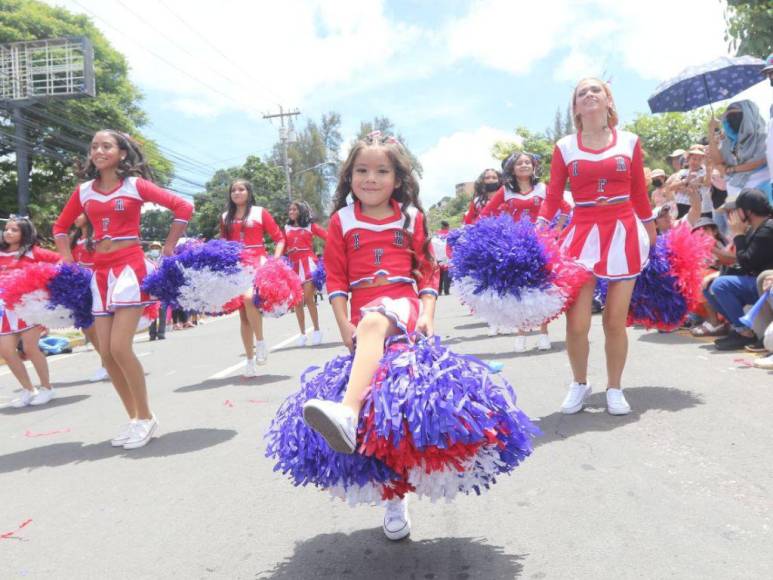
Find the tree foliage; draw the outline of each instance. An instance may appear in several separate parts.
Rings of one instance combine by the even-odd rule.
[[[735,50],[737,55],[750,55],[765,58],[773,52],[773,4],[768,0],[727,0],[728,5],[725,16],[727,26],[725,36],[731,50]]]
[[[515,131],[515,138],[511,141],[499,141],[495,143],[492,149],[492,156],[503,161],[512,153],[516,151],[522,151],[534,154],[540,157],[540,175],[542,180],[547,181],[550,174],[550,165],[555,141],[546,135],[542,133],[530,131],[524,127],[518,127]]]
[[[30,195],[29,212],[41,232],[45,234],[76,184],[73,168],[74,159],[85,156],[93,133],[98,129],[109,127],[132,134],[142,142],[158,181],[163,184],[170,179],[173,167],[152,141],[143,138],[137,129],[147,122],[146,116],[140,106],[142,95],[128,79],[128,66],[124,56],[112,48],[106,38],[87,17],[73,14],[64,9],[32,0],[0,0],[0,43],[72,36],[85,36],[93,43],[97,97],[41,102],[25,109],[28,146],[31,150]],[[0,124],[0,216],[17,211],[17,186],[13,127],[8,120]],[[9,115],[0,108],[0,115]]]
[[[173,214],[167,210],[152,209],[144,212],[141,216],[141,238],[146,241],[159,241],[163,243],[167,236],[173,220]]]

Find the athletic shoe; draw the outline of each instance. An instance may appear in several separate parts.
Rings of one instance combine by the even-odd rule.
[[[537,349],[541,351],[546,351],[551,350],[551,344],[549,336],[546,334],[540,334],[538,338]]]
[[[320,330],[315,330],[312,332],[311,341],[311,345],[314,346],[320,345],[322,342],[322,334]]]
[[[756,353],[763,353],[767,351],[761,339],[758,339],[752,344],[746,346],[745,349],[747,352]]]
[[[296,345],[299,347],[303,347],[305,346],[307,342],[307,338],[305,334],[300,334],[300,335],[297,340]]]
[[[522,353],[527,351],[526,340],[526,336],[520,335],[515,337],[514,353]]]
[[[131,420],[128,424],[124,426],[121,430],[110,442],[112,447],[122,447],[128,440],[130,436],[136,420]]]
[[[30,405],[35,406],[45,405],[49,402],[54,398],[55,394],[53,387],[48,388],[40,388],[35,396],[30,400]]]
[[[627,415],[632,410],[625,398],[621,388],[608,388],[606,391],[607,409],[609,414],[614,415]]]
[[[560,408],[561,413],[566,414],[573,414],[582,410],[586,400],[591,393],[591,388],[589,384],[581,384],[573,381],[570,385],[569,390]]]
[[[148,444],[151,439],[158,429],[158,422],[153,414],[149,420],[136,420],[131,428],[128,439],[123,446],[124,449],[135,449],[143,447]]]
[[[755,360],[753,362],[754,367],[766,370],[773,370],[773,354],[762,358],[758,358]]]
[[[268,354],[267,348],[265,340],[261,341],[257,341],[255,347],[255,361],[258,365],[262,365],[266,364],[267,360]]]
[[[755,336],[748,337],[741,334],[734,330],[732,330],[726,337],[715,340],[714,344],[717,350],[723,351],[742,350],[748,345],[754,344],[757,340]]]
[[[100,382],[109,379],[109,376],[105,368],[100,367],[89,380],[92,382]]]
[[[23,389],[21,395],[10,403],[11,407],[18,408],[22,408],[28,406],[38,393],[37,390],[28,391],[30,390]]]
[[[251,358],[246,361],[245,365],[245,369],[243,373],[244,376],[250,378],[259,376],[258,375],[255,358]]]
[[[411,528],[410,519],[408,512],[408,499],[407,496],[402,499],[394,499],[386,502],[386,511],[382,527],[385,535],[389,540],[396,541],[402,540],[410,535]]]
[[[357,418],[351,409],[342,404],[324,400],[313,399],[306,402],[303,406],[303,417],[307,425],[319,433],[327,442],[330,447],[336,451],[347,454],[354,453],[356,446],[356,440]]]

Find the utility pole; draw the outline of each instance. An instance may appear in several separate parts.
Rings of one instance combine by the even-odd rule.
[[[290,160],[288,157],[288,148],[289,140],[288,127],[285,126],[285,117],[291,118],[300,114],[298,108],[292,111],[284,112],[283,108],[280,104],[278,114],[267,114],[263,115],[264,119],[280,118],[280,128],[279,133],[283,154],[283,160],[286,178],[288,200],[292,200],[291,171]]]

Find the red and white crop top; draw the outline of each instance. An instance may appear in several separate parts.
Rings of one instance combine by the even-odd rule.
[[[71,250],[72,256],[75,263],[85,267],[92,267],[94,264],[94,250],[89,250],[86,239],[79,239]]]
[[[239,241],[247,248],[259,248],[264,246],[264,233],[268,234],[274,242],[278,243],[283,240],[283,234],[270,213],[265,209],[259,206],[252,206],[248,215],[241,219],[234,219],[231,224],[230,231],[226,234],[225,220],[228,212],[221,214],[220,226],[221,238],[231,241]]]
[[[18,251],[8,252],[4,252],[0,251],[0,271],[21,268],[36,263],[41,262],[56,263],[60,261],[61,257],[58,253],[36,246],[34,246],[19,258]]]
[[[305,227],[293,226],[288,224],[284,226],[284,232],[286,240],[286,246],[285,250],[287,254],[313,252],[313,240],[314,236],[318,237],[324,240],[327,238],[327,231],[314,222]]]
[[[504,185],[495,193],[479,214],[479,218],[507,213],[511,215],[516,222],[526,215],[532,222],[536,221],[546,195],[546,188],[544,183],[537,183],[529,192],[514,192]],[[571,207],[566,201],[562,199],[558,209],[562,215],[568,215],[571,211]]]
[[[551,176],[546,199],[540,211],[539,219],[548,221],[555,212],[563,199],[565,182],[569,180],[571,193],[575,202],[575,211],[583,211],[583,208],[619,204],[621,208],[632,205],[637,216],[644,222],[653,219],[643,169],[643,158],[638,136],[629,132],[613,129],[613,140],[609,146],[601,150],[591,150],[582,145],[582,132],[563,137],[556,143],[551,164]]]
[[[107,193],[100,192],[94,186],[94,180],[80,184],[75,190],[53,226],[54,237],[67,236],[69,229],[80,214],[85,212],[94,229],[94,242],[99,242],[106,239],[115,241],[136,239],[140,238],[140,226],[141,208],[145,202],[155,203],[173,211],[175,222],[187,223],[193,212],[193,205],[179,196],[175,195],[140,177],[128,177],[122,181],[116,189]]]
[[[346,296],[359,285],[383,276],[391,283],[417,283],[418,293],[436,295],[439,279],[439,270],[436,264],[427,260],[424,253],[426,237],[423,214],[414,207],[406,208],[410,223],[404,228],[405,217],[396,201],[391,200],[393,214],[387,218],[379,220],[363,215],[358,201],[338,211],[331,217],[324,254],[329,297]],[[420,278],[417,282],[412,275],[412,252],[416,256]]]

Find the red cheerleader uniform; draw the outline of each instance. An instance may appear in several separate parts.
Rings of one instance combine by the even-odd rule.
[[[611,280],[635,279],[648,262],[649,248],[649,237],[643,224],[653,219],[645,182],[642,154],[638,136],[625,131],[612,129],[613,139],[609,146],[600,150],[592,150],[582,145],[582,132],[561,138],[555,146],[551,167],[551,177],[546,200],[540,211],[539,219],[546,221],[555,211],[563,198],[564,185],[568,178],[575,205],[572,221],[562,234],[562,249],[598,277]]]
[[[546,196],[546,189],[545,184],[539,182],[529,192],[514,192],[504,185],[499,189],[480,212],[479,218],[508,213],[517,221],[526,215],[532,223],[536,222],[537,218]],[[558,208],[560,215],[568,215],[571,211],[571,206],[562,198]],[[556,216],[554,211],[551,219]]]
[[[485,207],[486,203],[477,203],[474,197],[470,202],[469,208],[463,217],[463,223],[468,225],[473,224],[479,219],[481,210]]]
[[[356,326],[364,312],[377,311],[392,319],[403,332],[413,332],[420,312],[419,296],[426,294],[437,296],[439,273],[437,265],[426,258],[424,247],[427,238],[424,223],[424,215],[413,206],[406,209],[410,221],[405,227],[405,217],[396,201],[391,200],[392,215],[379,220],[363,215],[359,201],[339,210],[331,217],[324,255],[329,298],[351,295],[350,320]],[[418,281],[413,276],[413,256],[416,260],[420,277]],[[362,287],[362,283],[386,281],[385,285]]]
[[[220,228],[221,238],[230,241],[240,241],[244,246],[243,257],[246,262],[257,267],[266,262],[268,256],[264,244],[264,233],[268,233],[274,242],[278,243],[284,239],[282,232],[269,212],[264,208],[254,205],[243,219],[234,219],[227,232],[225,222],[227,211],[222,214],[220,222]]]
[[[327,233],[325,229],[314,223],[305,227],[301,227],[289,225],[284,225],[284,233],[286,240],[286,246],[285,251],[292,264],[294,270],[303,283],[312,282],[312,274],[317,268],[318,259],[313,250],[313,241],[314,235],[325,241],[327,237]]]
[[[141,209],[146,201],[171,209],[175,222],[187,223],[193,212],[192,204],[144,179],[137,177],[125,178],[112,192],[101,192],[95,186],[95,180],[86,182],[77,187],[54,225],[53,230],[55,237],[65,237],[78,215],[85,212],[94,228],[94,243],[108,238],[114,241],[137,240],[138,244],[107,253],[95,252],[91,285],[93,302],[92,311],[95,316],[112,315],[116,308],[125,307],[146,306],[154,302],[149,295],[141,290],[141,284],[146,275],[154,270],[153,264],[146,259],[139,242]]]
[[[12,252],[0,252],[0,272],[13,269],[23,268],[28,265],[40,262],[57,263],[60,259],[58,253],[35,246],[34,246],[19,258],[18,251]],[[2,310],[0,317],[0,336],[12,334],[24,331],[34,327],[35,325],[29,326],[11,310],[4,306],[0,310]]]
[[[93,269],[95,258],[94,259],[95,252],[92,248],[90,251],[87,245],[87,240],[81,239],[76,242],[76,246],[71,251],[73,259],[76,263],[86,268]]]

